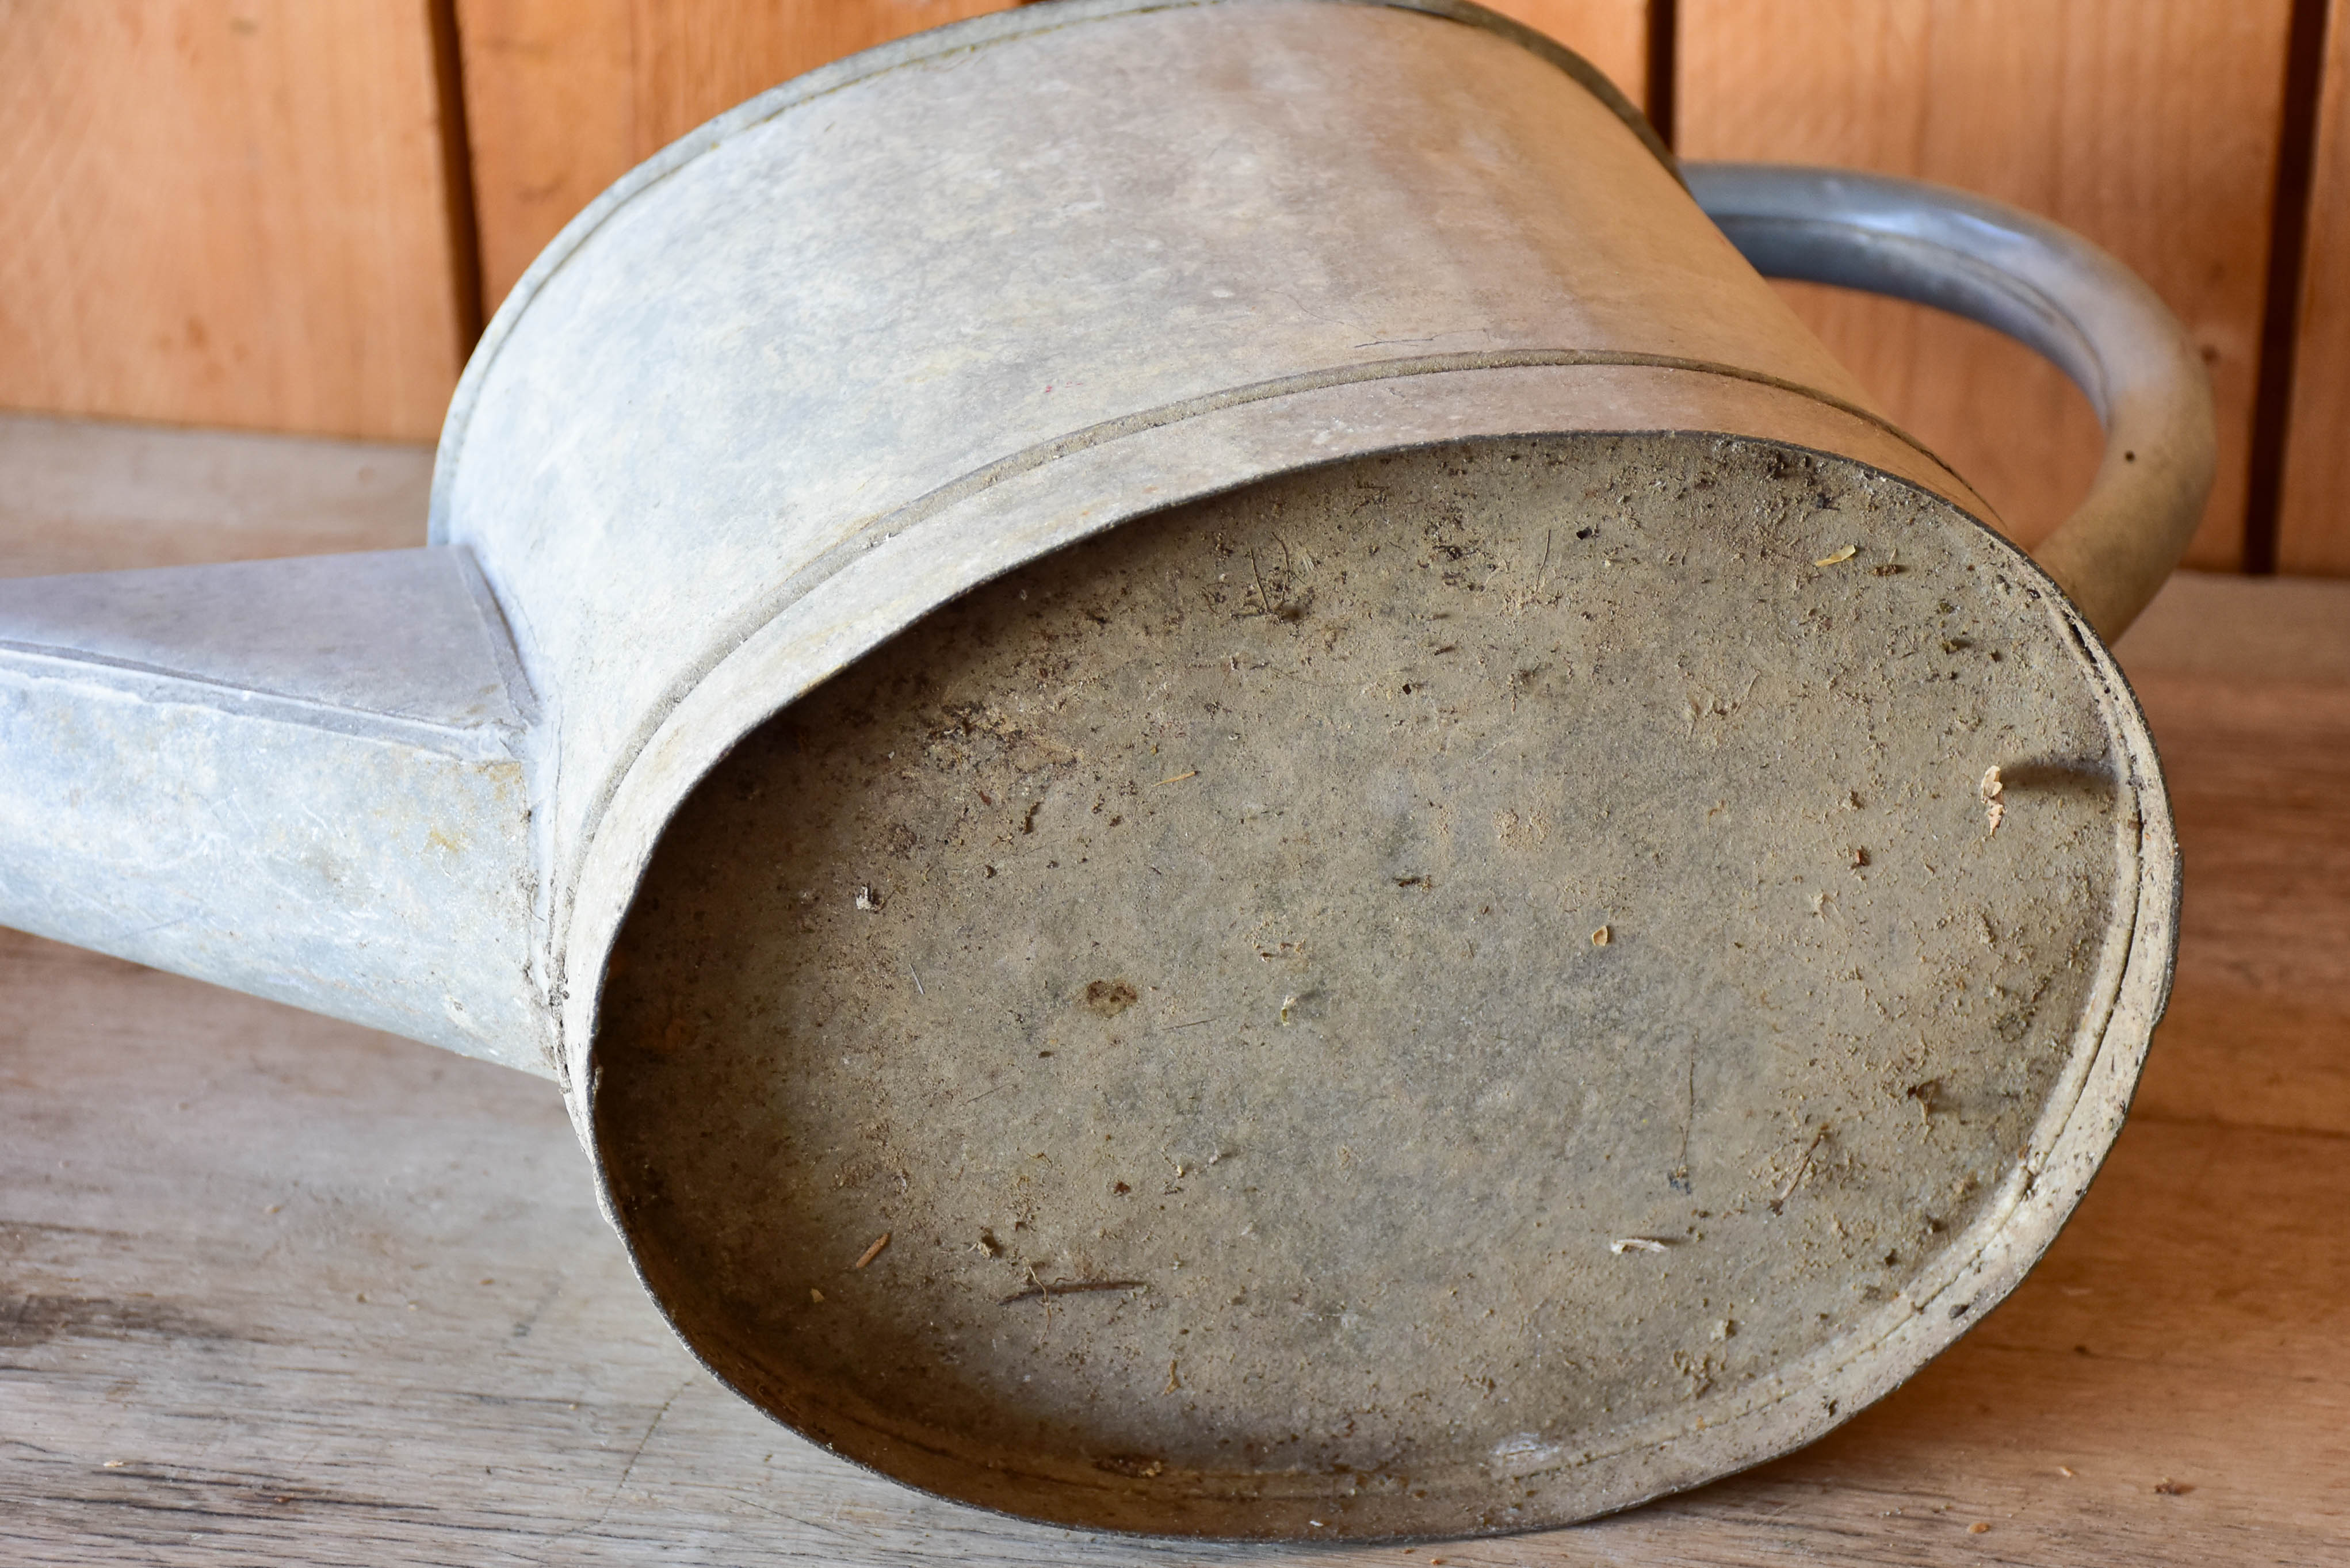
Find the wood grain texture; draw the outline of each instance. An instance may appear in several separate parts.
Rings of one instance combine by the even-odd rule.
[[[718,1388],[667,1334],[592,1204],[586,1166],[556,1096],[540,1081],[90,954],[0,932],[0,1559],[30,1563],[286,1564],[1097,1564],[1498,1565],[2339,1563],[2350,1541],[2350,1377],[2338,1351],[2350,1328],[2350,585],[2187,577],[2169,588],[2121,648],[2162,744],[2189,867],[2179,988],[2130,1123],[2072,1224],[2016,1294],[1908,1386],[1824,1441],[1751,1473],[1586,1527],[1473,1544],[1344,1550],[1170,1545],[1041,1529],[918,1496],[816,1452]]]
[[[2341,0],[2330,0],[2313,166],[2298,333],[2278,518],[2277,566],[2283,572],[2350,576],[2350,16]]]
[[[1678,143],[1685,155],[1841,164],[1943,182],[2014,202],[2075,228],[2138,270],[2178,315],[2205,353],[2220,413],[2220,477],[2189,563],[2222,568],[2239,564],[2290,0],[1810,0],[1797,7],[1764,0],[1680,0]],[[2086,401],[2050,367],[1990,331],[1918,307],[1787,285],[1796,306],[1899,421],[1953,462],[2027,543],[2044,535],[2085,492],[2102,445]]]
[[[495,309],[528,265],[575,213],[631,167],[707,119],[760,91],[857,50],[1004,6],[1007,0],[456,0],[486,311]],[[1646,0],[1510,0],[1497,8],[1581,51],[1638,101],[1645,74]]]
[[[462,362],[470,301],[461,309],[427,0],[0,0],[0,407],[415,441],[434,435]]]
[[[2137,1098],[2137,1114],[2189,1122],[2274,1127],[2350,1137],[2350,584],[2180,574],[2118,647],[2160,746],[2188,860],[2178,986]]]

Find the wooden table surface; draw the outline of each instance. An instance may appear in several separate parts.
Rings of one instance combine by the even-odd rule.
[[[593,1206],[586,1164],[553,1087],[543,1081],[32,938],[0,933],[0,1560],[9,1563],[2350,1563],[2350,584],[2181,577],[2120,649],[2162,746],[2189,863],[2179,981],[2126,1130],[2069,1229],[2016,1294],[1908,1386],[1815,1446],[1741,1477],[1585,1527],[1500,1541],[1372,1549],[1197,1547],[1043,1530],[919,1496],[819,1454],[713,1385],[663,1329]],[[423,462],[415,452],[88,431],[0,420],[0,575],[188,559],[190,487],[226,501],[200,549],[217,556],[411,543]]]

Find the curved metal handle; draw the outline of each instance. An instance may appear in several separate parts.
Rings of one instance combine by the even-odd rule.
[[[1991,327],[2033,348],[2063,369],[2087,397],[2107,434],[2105,456],[2088,497],[2033,554],[2105,639],[2118,638],[2168,577],[2197,528],[2214,478],[2216,435],[2209,381],[2196,348],[2161,300],[2127,267],[2070,231],[2002,202],[1926,182],[1835,170],[1783,165],[1687,162],[1680,169],[1696,200],[1757,270],[1770,276],[1829,284],[1925,303]]]

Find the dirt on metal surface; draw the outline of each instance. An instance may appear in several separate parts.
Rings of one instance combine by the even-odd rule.
[[[2095,1042],[2134,893],[2126,778],[2088,665],[2001,544],[1943,504],[1846,462],[1723,438],[1584,436],[1477,443],[1331,465],[1146,519],[1037,563],[932,614],[750,737],[680,812],[629,917],[608,982],[595,1114],[624,1231],[699,1350],[752,1397],[844,1450],[975,1498],[1079,1522],[1257,1534],[1306,1511],[1334,1533],[1517,1528],[1575,1516],[1578,1466],[1785,1393],[1895,1319],[1919,1280],[1998,1224],[2022,1152]]]

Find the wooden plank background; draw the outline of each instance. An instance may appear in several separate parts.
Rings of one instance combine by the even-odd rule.
[[[286,0],[0,1],[0,407],[162,421],[429,440],[478,321],[569,216],[624,170],[733,102],[847,52],[1005,4],[1003,0]],[[1679,147],[1691,156],[1799,159],[1918,174],[2004,197],[2075,226],[2138,268],[2189,325],[2211,366],[2222,423],[2220,482],[2189,560],[2220,568],[2243,561],[2253,453],[2282,449],[2278,515],[2251,520],[2287,570],[2350,573],[2350,525],[2334,515],[2350,445],[2332,433],[2350,414],[2350,126],[2340,0],[2333,0],[2289,424],[2282,403],[2253,439],[2275,199],[2294,18],[2323,0],[1504,0],[1499,8],[1581,49],[1638,100],[1663,80]],[[2098,443],[2085,403],[2053,371],[1991,333],[1917,308],[1793,287],[1799,307],[1894,412],[1970,476],[2027,541],[2045,532],[2087,485]]]
[[[473,331],[476,306],[457,250],[429,0],[0,0],[0,407],[172,422],[421,440],[432,439]]]

